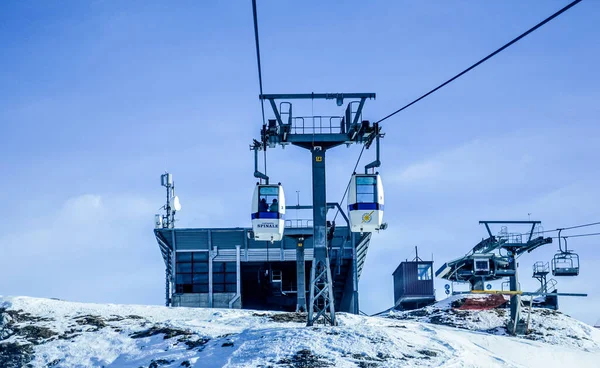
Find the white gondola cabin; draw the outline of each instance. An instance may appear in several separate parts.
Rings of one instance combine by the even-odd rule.
[[[284,230],[285,212],[285,198],[283,188],[280,184],[274,185],[257,184],[254,191],[252,205],[252,210],[251,214],[253,231],[255,240],[264,241],[278,241],[282,239]]]
[[[372,232],[380,229],[383,222],[384,200],[384,193],[381,179],[378,174],[353,174],[351,179],[348,205],[351,229],[352,232]]]

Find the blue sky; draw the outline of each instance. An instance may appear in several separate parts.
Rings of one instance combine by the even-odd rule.
[[[65,298],[79,301],[162,304],[164,266],[152,233],[152,218],[164,199],[158,176],[166,170],[173,172],[183,206],[178,227],[224,227],[249,225],[248,209],[253,183],[253,158],[247,146],[259,133],[261,121],[250,2],[59,1],[37,2],[5,1],[0,4],[0,118],[4,140],[0,148],[3,179],[0,184],[5,213],[0,239],[2,277],[0,294]],[[599,2],[585,1],[451,85],[385,122],[382,154],[388,230],[375,235],[360,284],[362,310],[373,313],[391,306],[393,295],[391,274],[400,261],[411,256],[416,244],[423,254],[434,254],[436,265],[465,253],[485,235],[480,219],[527,219],[529,212],[548,229],[600,220],[598,179],[599,133],[600,32],[596,26],[600,10]],[[476,1],[384,2],[259,1],[264,90],[268,93],[332,92],[376,92],[377,100],[367,102],[363,118],[376,120],[440,83],[567,4],[562,1]],[[582,256],[581,277],[559,280],[559,291],[589,292],[587,300],[561,298],[561,309],[591,324],[600,318],[600,289],[593,271],[600,260],[599,238],[574,238],[570,243]],[[310,199],[309,153],[293,147],[269,151],[269,175],[284,183],[289,194],[300,191],[301,202]],[[332,150],[328,163],[328,199],[340,200],[360,147]],[[529,272],[534,261],[549,260],[555,251],[554,244],[520,258],[522,289],[537,287]],[[315,113],[338,114],[334,104],[315,104]],[[310,115],[312,105],[297,105],[294,110]],[[373,157],[373,152],[366,153],[363,164]]]

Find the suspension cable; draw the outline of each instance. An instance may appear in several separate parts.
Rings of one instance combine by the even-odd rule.
[[[450,79],[415,100],[377,121],[379,123],[389,118],[411,106],[452,82],[485,62],[528,35],[580,2],[582,0],[575,0],[563,8],[528,30],[522,34],[498,49]]]
[[[256,52],[258,72],[259,82],[259,86],[260,94],[263,94],[262,76],[261,65],[260,51],[259,42],[259,36],[257,16],[257,11],[256,0],[252,0],[253,13],[254,29]],[[264,101],[261,97],[261,105],[263,124],[265,124]]]
[[[600,222],[592,222],[594,223],[590,223],[579,225],[577,225],[569,227],[559,228],[551,230],[538,231],[534,231],[534,233],[539,234],[552,232],[556,232],[565,230],[569,230],[579,228],[591,226],[600,225]],[[522,235],[529,235],[530,233],[528,232],[526,233],[519,234]]]
[[[579,228],[584,227],[592,226],[596,225],[600,225],[600,222],[593,222],[595,223],[590,223],[586,224],[573,226],[564,228],[559,229],[561,230],[567,230]],[[559,230],[558,228],[557,230]]]
[[[562,236],[562,238],[568,238],[579,237],[596,236],[600,235],[600,232],[596,232],[598,233],[579,234],[574,235]]]
[[[260,52],[259,41],[259,36],[257,14],[257,9],[256,0],[252,0],[253,14],[254,30],[257,62],[259,82],[259,87],[260,95],[263,95],[262,75],[261,64]],[[264,171],[265,177],[267,174],[267,165],[266,148],[266,144],[267,143],[263,142],[264,160]],[[264,99],[260,98],[261,106],[263,127],[265,124]]]

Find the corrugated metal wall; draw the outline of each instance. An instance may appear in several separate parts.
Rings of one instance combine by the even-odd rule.
[[[244,231],[229,231],[211,230],[211,238],[213,247],[217,245],[219,249],[231,249],[235,250],[236,245],[244,246]]]
[[[208,249],[208,234],[206,231],[198,229],[185,229],[185,231],[175,231],[175,240],[176,250]],[[174,230],[167,230],[165,236],[166,240],[172,242],[172,237],[171,232]]]
[[[431,267],[430,272],[432,272],[433,262],[402,262],[394,273],[394,295],[395,301],[404,296],[427,296],[435,294],[434,293],[433,277],[429,280],[419,280],[418,273],[418,264],[425,264]]]

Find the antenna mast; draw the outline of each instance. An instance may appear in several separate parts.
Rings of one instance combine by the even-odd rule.
[[[173,179],[172,174],[165,172],[166,173],[161,175],[161,186],[166,187],[166,204],[161,208],[165,210],[165,215],[157,214],[155,216],[155,228],[174,228],[175,218],[175,213],[181,209],[179,198],[175,194],[174,183]]]

